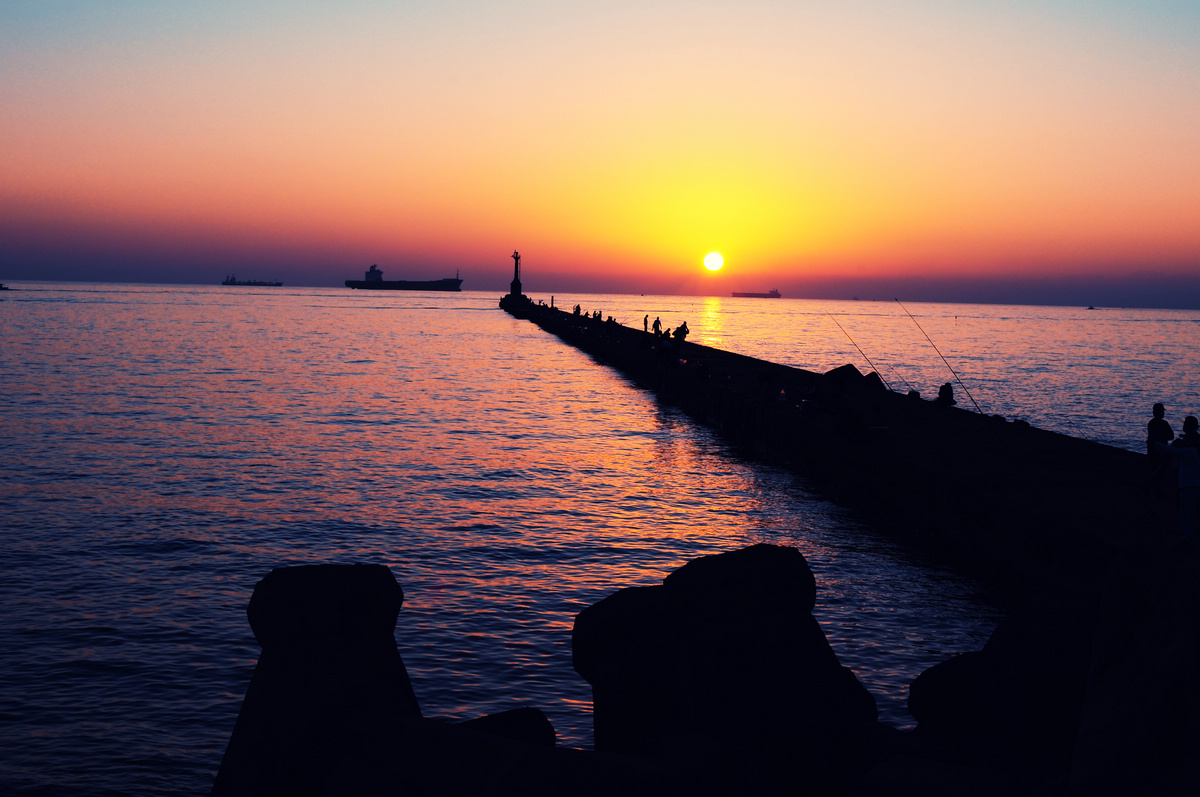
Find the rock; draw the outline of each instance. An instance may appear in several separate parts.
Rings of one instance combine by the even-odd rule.
[[[1079,723],[1093,627],[1090,609],[1063,596],[1044,594],[1009,612],[982,650],[960,654],[923,672],[910,686],[909,710],[918,723],[917,733],[921,738],[939,743],[973,759],[1004,760],[1008,768],[1030,781],[1043,781],[1066,772]]]
[[[256,585],[247,613],[262,650],[213,788],[213,795],[282,793],[307,794],[327,780],[340,759],[363,738],[382,734],[397,720],[420,718],[420,710],[392,633],[404,595],[388,568],[382,565],[320,565],[276,569]]]
[[[592,684],[596,750],[650,755],[696,735],[749,746],[782,736],[794,736],[815,725],[876,721],[875,701],[850,670],[841,666],[810,611],[815,601],[815,581],[801,554],[794,548],[759,544],[742,550],[694,560],[667,577],[661,586],[624,588],[577,615],[572,639],[575,670]]]
[[[477,718],[458,724],[463,728],[508,739],[551,748],[556,745],[556,733],[553,726],[543,712],[538,709],[530,707],[523,707]]]
[[[1110,573],[1100,604],[1098,623],[1082,713],[1082,719],[1071,767],[1068,795],[1200,794],[1200,629],[1196,626],[1200,610],[1200,558],[1194,548],[1183,546],[1175,550],[1146,551],[1128,557]]]

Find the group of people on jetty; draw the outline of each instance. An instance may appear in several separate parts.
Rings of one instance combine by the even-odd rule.
[[[665,327],[657,316],[651,326],[648,314],[643,318],[643,331],[648,334],[652,332],[655,338],[683,342],[690,333],[686,320],[673,330]],[[583,311],[580,304],[576,304],[573,308],[572,314],[577,317],[587,318],[595,322],[602,322],[609,325],[618,323],[611,315],[604,319],[603,313],[599,310],[592,311],[590,314]]]
[[[1152,463],[1151,484],[1174,481],[1178,491],[1179,529],[1184,540],[1195,543],[1200,509],[1200,421],[1194,416],[1184,417],[1182,434],[1177,437],[1165,415],[1165,406],[1157,402],[1153,407],[1153,416],[1147,425],[1147,453]]]

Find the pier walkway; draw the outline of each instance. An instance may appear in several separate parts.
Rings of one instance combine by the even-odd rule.
[[[1169,543],[1174,533],[1170,497],[1147,490],[1148,464],[1143,455],[921,398],[889,391],[875,373],[863,375],[850,364],[822,374],[665,337],[545,306],[509,294],[500,306],[585,352],[722,435],[731,445],[756,458],[790,467],[807,476],[833,500],[856,509],[909,539],[955,558],[1006,587],[1028,583],[1091,591],[1120,554],[1143,542]]]

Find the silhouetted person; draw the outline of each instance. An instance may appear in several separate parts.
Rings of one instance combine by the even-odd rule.
[[[1200,451],[1200,431],[1198,431],[1200,424],[1195,416],[1188,416],[1184,419],[1183,428],[1183,432],[1172,444],[1173,447],[1182,448],[1191,448]]]
[[[685,321],[674,331],[674,338],[683,343],[690,330],[689,330]]]
[[[581,316],[581,306],[578,304],[576,304],[573,309],[573,315],[577,316]]]
[[[1183,434],[1170,445],[1151,440],[1149,445],[1174,462],[1177,469],[1178,499],[1178,521],[1180,533],[1183,539],[1190,542],[1195,542],[1200,502],[1200,425],[1195,416],[1187,416],[1184,421]]]
[[[653,332],[656,337],[660,335],[662,330],[662,324],[659,318],[657,316],[652,326]]]
[[[1175,436],[1170,424],[1165,419],[1165,408],[1163,404],[1155,403],[1152,410],[1153,416],[1147,425],[1148,442],[1156,442],[1166,444],[1171,442]],[[1148,452],[1153,448],[1148,444]]]
[[[648,314],[644,316],[643,323],[644,332],[648,332],[649,330],[648,323]]]
[[[953,389],[951,383],[945,383],[940,387],[936,403],[940,406],[954,406],[956,402],[953,395]]]

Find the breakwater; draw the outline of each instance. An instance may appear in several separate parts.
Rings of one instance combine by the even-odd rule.
[[[850,364],[821,374],[660,335],[508,295],[500,306],[578,348],[713,429],[747,455],[797,469],[818,484],[835,501],[853,507],[907,539],[952,556],[1001,585],[1019,590],[1031,584],[1095,591],[1107,565],[1143,542],[1169,542],[1175,531],[1171,494],[1148,485],[1150,470],[1143,455],[975,411],[958,405],[888,390],[877,374],[862,374]]]

